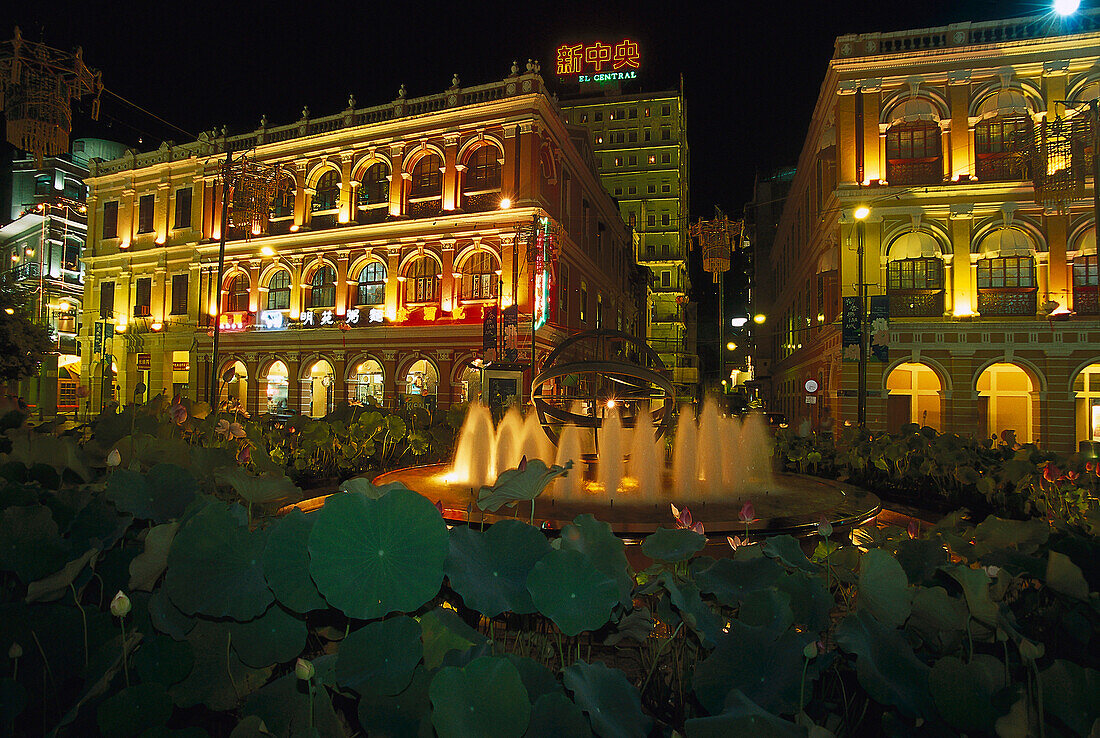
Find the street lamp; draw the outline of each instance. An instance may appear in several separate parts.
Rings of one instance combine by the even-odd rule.
[[[858,371],[857,410],[857,422],[860,427],[865,426],[866,422],[867,387],[868,340],[867,321],[867,285],[864,276],[864,222],[870,213],[870,208],[860,205],[853,213],[856,220],[857,250],[858,297],[860,332],[860,345]]]
[[[758,325],[762,325],[766,320],[766,316],[761,313],[757,313],[753,318],[754,323]]]
[[[1061,16],[1065,17],[1073,14],[1077,11],[1080,4],[1079,0],[1054,0],[1052,7],[1055,13]]]

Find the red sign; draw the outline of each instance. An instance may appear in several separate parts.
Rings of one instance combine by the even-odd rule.
[[[243,313],[224,313],[220,315],[219,324],[219,332],[238,332],[246,330],[253,324],[254,316],[252,313],[245,312]]]
[[[151,355],[146,353],[142,353],[137,355],[137,370],[151,370]]]
[[[189,362],[180,362],[176,361],[178,362],[173,362],[173,371],[189,371]]]

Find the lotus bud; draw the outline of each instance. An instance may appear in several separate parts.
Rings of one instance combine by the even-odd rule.
[[[131,602],[128,596],[120,590],[114,597],[110,604],[110,612],[115,616],[121,618],[126,616],[131,611]]]
[[[815,658],[818,654],[818,648],[816,642],[811,641],[810,643],[807,643],[803,650],[803,654],[806,659],[811,659]]]
[[[12,660],[19,659],[23,654],[23,650],[21,646],[18,642],[13,642],[10,647],[8,653],[8,658]]]
[[[1022,639],[1019,644],[1019,651],[1024,661],[1031,662],[1036,661],[1041,658],[1045,653],[1045,646],[1041,643],[1035,643],[1027,639]]]
[[[295,667],[295,673],[298,679],[305,681],[313,679],[315,675],[315,668],[311,661],[302,658],[298,658]]]
[[[833,533],[833,527],[830,521],[823,517],[817,524],[817,532],[824,538],[829,538]]]
[[[755,512],[754,507],[751,501],[746,501],[743,505],[739,514],[740,520],[745,523],[752,523],[755,519]]]
[[[108,455],[106,459],[106,465],[110,467],[116,467],[120,465],[121,461],[121,455],[118,449],[114,448]]]

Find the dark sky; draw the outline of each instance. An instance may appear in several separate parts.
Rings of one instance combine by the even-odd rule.
[[[82,44],[86,63],[102,71],[106,87],[191,133],[227,124],[233,133],[254,129],[263,113],[272,125],[294,121],[305,104],[316,117],[342,111],[351,92],[361,107],[391,101],[402,82],[413,96],[443,91],[457,72],[465,85],[501,79],[514,59],[540,58],[548,82],[553,76],[553,51],[560,42],[635,38],[641,46],[644,84],[653,90],[674,86],[682,72],[685,80],[692,165],[692,216],[706,215],[716,202],[733,214],[750,198],[753,176],[794,162],[836,37],[841,33],[926,27],[965,20],[985,20],[1044,12],[1047,4],[1014,0],[738,1],[705,3],[651,2],[424,3],[413,0],[367,0],[357,3],[310,0],[291,4],[303,10],[285,11],[282,3],[94,2],[24,2],[7,14],[9,23],[20,25],[25,36],[65,50]],[[105,94],[102,112],[112,126],[101,133],[154,148],[164,137],[184,141],[187,137]]]

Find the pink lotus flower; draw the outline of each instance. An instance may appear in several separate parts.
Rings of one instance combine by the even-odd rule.
[[[749,545],[748,540],[737,536],[727,536],[727,541],[731,547],[735,551],[739,548],[743,546]]]
[[[1086,463],[1085,468],[1087,472],[1090,472],[1100,476],[1100,462],[1096,461],[1090,461]]]
[[[1064,476],[1064,478],[1075,484],[1079,477],[1079,473],[1074,471],[1067,471]]]
[[[168,412],[170,418],[178,425],[182,425],[187,420],[188,416],[187,409],[181,404],[174,404],[169,407]]]
[[[117,447],[110,452],[106,458],[106,465],[110,467],[116,467],[120,465],[121,461],[121,455]]]
[[[230,433],[230,424],[226,419],[222,418],[217,421],[214,430],[217,434],[228,437]]]
[[[739,514],[739,519],[747,525],[758,520],[755,516],[755,511],[751,501],[746,501],[743,505]]]
[[[920,525],[919,521],[915,519],[911,519],[908,525],[907,530],[909,535],[911,539],[915,539],[919,537],[920,531]]]
[[[702,522],[694,522],[689,508],[685,507],[682,511],[673,504],[671,504],[671,509],[677,524],[677,528],[691,530],[700,534],[704,534],[704,528]]]
[[[246,464],[250,462],[250,455],[251,445],[247,444],[243,444],[236,454],[236,459],[239,464]]]
[[[240,423],[235,422],[229,425],[229,433],[235,438],[243,438],[246,436],[246,432],[243,427]]]
[[[441,515],[442,517],[444,510],[441,500],[437,500],[435,503],[435,506]]]
[[[824,538],[829,538],[833,532],[833,527],[830,521],[825,516],[821,516],[817,525],[817,532]]]
[[[1054,483],[1058,480],[1060,473],[1056,466],[1052,463],[1049,463],[1045,466],[1043,475],[1045,480],[1050,483]]]
[[[524,471],[527,466],[527,459],[526,455],[523,455],[519,463],[518,468],[519,471]]]

